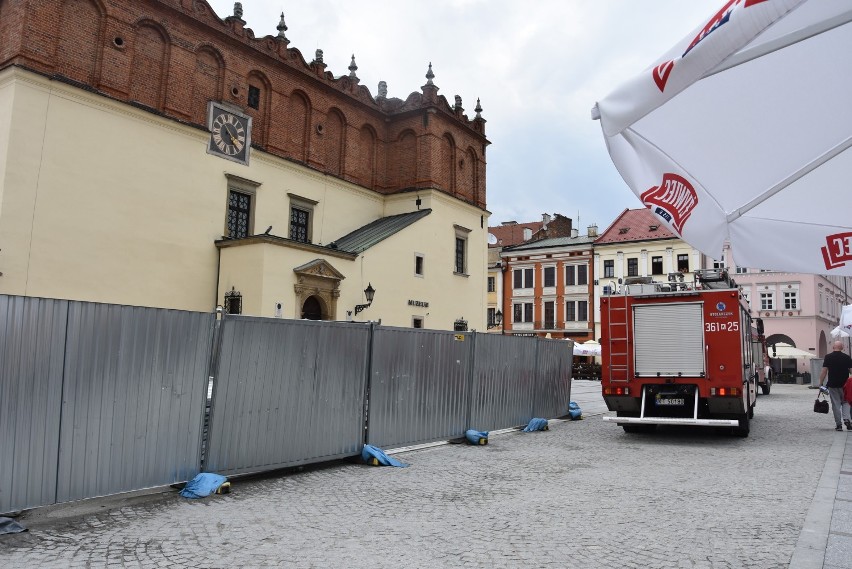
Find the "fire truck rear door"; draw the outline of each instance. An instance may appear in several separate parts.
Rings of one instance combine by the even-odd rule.
[[[704,377],[705,373],[704,326],[703,321],[703,302],[688,302],[690,303],[638,304],[633,305],[634,331],[634,368],[636,377],[676,377],[680,375],[691,377]]]

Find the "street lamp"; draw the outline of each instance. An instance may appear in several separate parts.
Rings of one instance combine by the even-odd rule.
[[[494,315],[493,322],[489,322],[487,325],[488,329],[496,328],[501,326],[502,322],[503,314],[498,307]]]
[[[362,311],[366,309],[371,305],[374,298],[375,293],[375,289],[368,282],[368,287],[364,291],[365,296],[367,300],[367,304],[360,304],[355,306],[354,311],[355,315],[357,315]]]

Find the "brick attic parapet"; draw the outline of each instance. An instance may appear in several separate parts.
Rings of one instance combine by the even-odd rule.
[[[257,38],[238,13],[221,20],[205,0],[76,0],[65,2],[42,0],[0,1],[0,69],[14,64],[206,130],[207,100],[221,100],[240,106],[253,117],[254,144],[258,148],[385,194],[431,186],[484,209],[485,205],[485,123],[478,100],[474,119],[464,114],[460,102],[451,106],[429,76],[426,85],[403,100],[381,94],[374,98],[357,77],[354,56],[349,73],[335,78],[319,56],[308,63],[298,49],[289,47],[283,15],[275,27],[279,34]],[[250,87],[260,90],[257,110],[246,106]]]

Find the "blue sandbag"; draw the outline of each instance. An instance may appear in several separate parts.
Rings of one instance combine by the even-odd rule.
[[[391,466],[404,468],[409,466],[409,465],[387,455],[380,449],[372,445],[365,445],[362,451],[361,456],[364,462],[376,466],[382,465],[385,466]]]
[[[579,406],[576,402],[572,401],[569,404],[568,414],[572,420],[582,419],[582,412]]]
[[[0,517],[0,535],[5,534],[16,533],[28,531],[25,527],[21,525],[14,520],[10,518],[4,517]]]
[[[469,443],[476,445],[483,445],[487,444],[489,432],[485,431],[479,431],[472,429],[470,429],[465,432],[465,436]]]
[[[180,492],[181,496],[186,498],[193,499],[203,498],[208,496],[218,490],[220,486],[227,481],[226,477],[213,473],[200,473],[190,480]]]
[[[533,418],[523,430],[525,432],[529,432],[545,430],[549,430],[549,425],[547,419],[541,418]]]

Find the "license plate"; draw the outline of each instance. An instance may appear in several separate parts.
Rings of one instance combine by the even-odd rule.
[[[663,398],[657,399],[656,404],[663,406],[681,406],[685,405],[685,398]]]

